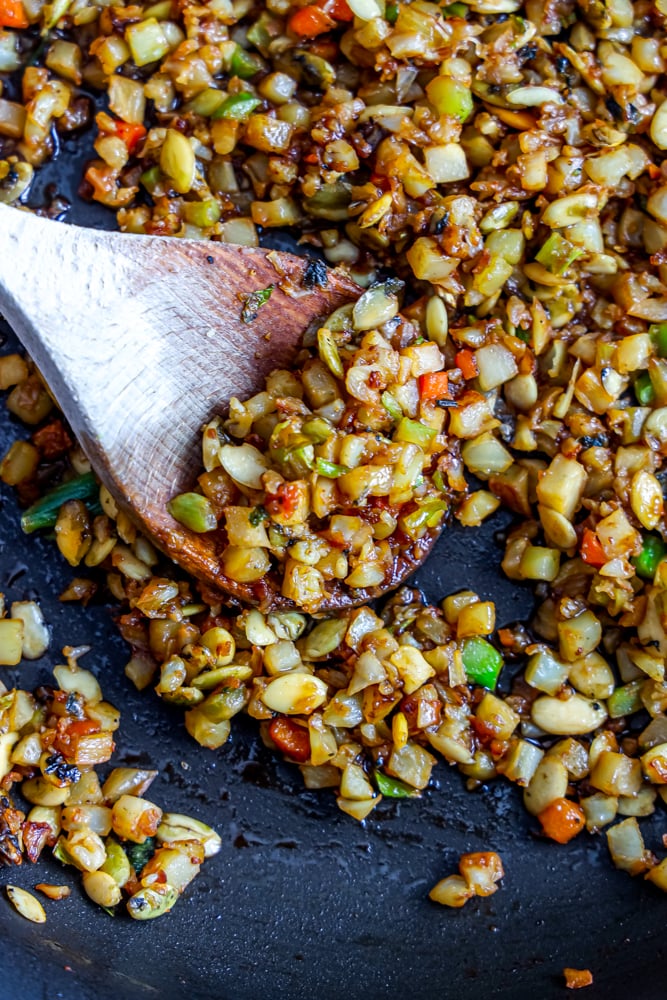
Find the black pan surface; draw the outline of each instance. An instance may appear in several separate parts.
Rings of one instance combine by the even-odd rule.
[[[51,860],[0,871],[0,881],[30,888],[42,880],[73,885],[70,899],[48,903],[46,925],[29,924],[0,898],[0,1000],[254,1000],[270,996],[287,1000],[368,1000],[409,997],[413,1000],[550,1000],[565,996],[562,967],[589,968],[595,977],[585,1000],[659,1000],[667,995],[665,978],[667,899],[653,887],[612,869],[604,837],[583,835],[565,847],[539,839],[535,822],[521,809],[519,789],[498,783],[475,793],[466,792],[461,775],[440,761],[433,784],[418,801],[383,802],[363,826],[340,813],[331,794],[304,791],[298,771],[275,759],[260,744],[251,720],[235,721],[231,741],[215,753],[197,747],[186,734],[180,718],[150,692],[139,694],[121,672],[128,654],[113,625],[110,608],[61,605],[56,597],[73,574],[47,539],[22,537],[14,498],[5,487],[0,497],[0,588],[10,600],[38,599],[52,628],[52,646],[42,660],[13,671],[1,667],[4,683],[32,687],[47,680],[64,644],[91,644],[84,665],[98,673],[106,698],[123,709],[116,762],[155,766],[161,770],[149,796],[166,809],[192,813],[217,828],[223,845],[168,916],[146,924],[107,915],[84,897],[76,874]],[[497,602],[500,625],[529,617],[532,603],[531,591],[508,583],[497,568],[500,554],[497,535],[508,523],[504,514],[477,531],[450,528],[414,581],[432,601],[466,586]],[[507,873],[499,893],[453,912],[431,903],[426,894],[437,880],[456,871],[459,854],[473,850],[497,850]],[[42,206],[56,189],[72,199],[86,143],[64,147],[58,164],[43,171],[31,200]],[[660,810],[642,825],[648,845],[661,856],[666,813]],[[67,217],[82,224],[105,228],[111,221],[106,211],[77,205]],[[0,454],[25,431],[0,407]],[[5,326],[0,333],[6,347],[16,345]]]

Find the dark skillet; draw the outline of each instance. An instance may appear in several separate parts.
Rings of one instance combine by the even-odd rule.
[[[191,813],[215,826],[224,840],[220,854],[208,863],[170,915],[147,925],[108,916],[83,897],[76,874],[52,861],[0,871],[0,882],[32,887],[41,880],[73,885],[70,900],[48,903],[46,925],[29,924],[0,899],[0,1000],[177,1000],[260,1000],[374,1000],[378,998],[421,1000],[547,1000],[565,996],[562,967],[590,968],[595,983],[581,995],[588,1000],[662,1000],[667,994],[665,977],[667,898],[652,887],[611,868],[604,837],[583,835],[565,848],[538,838],[534,821],[522,810],[518,789],[498,783],[481,792],[466,793],[460,774],[440,762],[434,782],[419,802],[383,802],[363,828],[338,811],[331,794],[304,792],[298,771],[276,760],[261,746],[250,720],[235,723],[232,740],[217,753],[195,747],[175,714],[149,692],[137,693],[121,672],[127,653],[113,626],[108,608],[61,605],[56,597],[72,575],[48,540],[22,537],[13,496],[4,488],[0,500],[0,589],[11,599],[38,598],[53,629],[52,647],[44,659],[15,672],[2,668],[4,682],[32,687],[46,680],[63,644],[89,643],[93,650],[83,663],[98,673],[106,698],[123,709],[116,762],[156,766],[161,772],[149,795],[165,808]],[[531,591],[508,584],[496,567],[500,552],[495,536],[508,521],[501,515],[480,531],[447,530],[414,581],[433,601],[465,585],[496,601],[501,625],[529,616]],[[507,873],[499,893],[452,912],[429,902],[427,892],[438,879],[456,871],[459,854],[471,850],[498,850]],[[44,204],[47,184],[57,181],[59,193],[72,197],[68,182],[81,174],[66,147],[58,167],[44,170],[32,201]],[[666,813],[661,808],[642,826],[648,845],[661,856]],[[78,205],[69,218],[99,228],[110,224],[107,212]],[[1,409],[0,454],[24,431]]]

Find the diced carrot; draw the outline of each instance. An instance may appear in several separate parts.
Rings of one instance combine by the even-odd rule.
[[[79,741],[86,736],[99,733],[101,727],[97,721],[88,719],[76,720],[69,717],[59,719],[56,729],[57,734],[53,744],[54,749],[60,752],[68,759],[73,758],[76,754]]]
[[[580,549],[581,558],[585,562],[590,565],[598,567],[604,565],[607,561],[603,548],[596,533],[587,527],[584,531]]]
[[[444,371],[423,374],[419,378],[419,386],[420,398],[423,400],[436,400],[449,398],[448,381],[448,374]]]
[[[142,124],[129,123],[119,119],[114,121],[114,129],[115,133],[126,145],[130,153],[133,153],[137,145],[146,136],[146,127]]]
[[[300,494],[299,487],[292,483],[282,483],[277,489],[275,494],[267,494],[268,499],[266,503],[266,509],[270,515],[282,515],[289,518],[295,511],[299,501]]]
[[[309,759],[311,751],[309,734],[307,730],[286,716],[278,716],[271,721],[268,729],[269,735],[280,751],[293,760],[303,763]]]
[[[585,816],[582,808],[577,804],[565,798],[557,798],[539,814],[538,818],[546,835],[557,842],[563,844],[567,843],[581,832],[585,824]]]
[[[21,29],[29,28],[29,22],[27,17],[21,0],[0,0],[0,26]]]
[[[583,969],[583,970],[565,967],[563,970],[566,988],[571,989],[580,989],[592,985],[593,981],[593,976],[589,969]]]
[[[470,380],[476,377],[479,373],[477,362],[473,351],[469,349],[462,349],[455,355],[455,364],[462,372],[465,379]]]
[[[338,21],[348,22],[354,20],[354,15],[346,0],[324,0],[319,4],[325,11]]]
[[[314,37],[330,30],[334,23],[331,17],[319,7],[314,5],[310,5],[298,9],[288,18],[288,27],[291,32],[301,37]]]

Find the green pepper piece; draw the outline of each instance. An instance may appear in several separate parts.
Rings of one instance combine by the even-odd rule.
[[[649,406],[653,404],[655,400],[655,394],[648,371],[643,373],[634,381],[634,389],[636,397],[640,405],[645,406]]]
[[[252,112],[257,107],[261,104],[261,100],[248,92],[243,92],[229,96],[210,116],[212,120],[225,119],[240,121],[245,120]]]
[[[487,688],[491,691],[495,690],[500,672],[503,666],[504,661],[500,652],[485,639],[476,636],[465,639],[463,643],[462,654],[463,663],[469,682]]]
[[[418,791],[398,779],[389,776],[379,770],[375,770],[374,775],[379,792],[384,796],[395,799],[420,797]]]
[[[398,17],[399,9],[398,3],[391,2],[386,4],[385,11],[385,18],[391,25],[395,24]]]
[[[162,177],[162,173],[160,168],[158,165],[154,165],[143,172],[139,177],[140,182],[150,194],[153,194]]]
[[[667,358],[667,323],[651,324],[648,331],[655,346],[658,356],[662,358]]]
[[[213,530],[217,527],[217,518],[209,500],[201,494],[186,492],[175,497],[167,503],[167,509],[174,519],[189,529],[197,533],[203,533]]]
[[[448,16],[455,17],[466,17],[469,9],[465,3],[456,2],[443,7],[443,13]]]
[[[337,478],[351,471],[348,467],[331,462],[321,458],[317,458],[315,464],[315,469],[318,474],[326,478],[333,479]]]
[[[644,535],[642,551],[638,556],[631,558],[631,562],[635,567],[637,575],[645,579],[652,580],[660,563],[667,554],[667,545],[664,541],[661,536],[655,533]]]
[[[21,518],[21,526],[23,531],[28,534],[40,529],[52,527],[55,525],[60,507],[69,500],[82,500],[87,503],[94,501],[99,497],[99,484],[92,472],[78,476],[60,485],[47,493],[26,510]]]
[[[562,275],[575,260],[583,254],[583,249],[576,246],[556,232],[553,231],[536,255],[536,261],[543,265],[547,270],[556,275]]]
[[[615,689],[607,700],[607,708],[610,718],[619,718],[623,716],[630,715],[642,709],[643,705],[641,698],[641,691],[645,682],[646,678],[630,682]]]
[[[225,94],[220,90],[213,88],[209,88],[200,92],[185,105],[183,109],[205,117],[209,117],[222,106],[226,99]]]
[[[404,533],[413,539],[421,538],[427,531],[436,527],[442,519],[447,508],[447,504],[442,500],[430,497],[425,500],[417,501],[418,508],[405,515],[400,515],[399,524]]]
[[[393,395],[389,391],[384,391],[381,396],[381,403],[391,418],[396,421],[401,421],[404,415],[402,408]]]
[[[230,75],[238,77],[245,80],[250,78],[258,73],[263,68],[261,60],[254,54],[249,52],[237,45],[230,62]]]
[[[394,435],[394,440],[414,444],[419,446],[424,449],[428,448],[431,442],[438,432],[434,429],[418,421],[403,417],[400,421]]]
[[[310,442],[306,444],[296,444],[292,446],[271,449],[271,456],[274,462],[283,466],[288,475],[299,477],[304,476],[313,469],[315,464],[314,447]]]
[[[304,434],[315,444],[320,444],[326,442],[333,432],[331,425],[325,419],[320,417],[316,417],[305,422],[301,428]]]

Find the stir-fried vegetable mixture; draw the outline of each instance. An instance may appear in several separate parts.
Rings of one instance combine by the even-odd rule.
[[[405,590],[379,613],[366,608],[315,623],[297,612],[228,611],[203,589],[176,577],[105,492],[95,488],[86,463],[31,365],[16,354],[0,361],[0,383],[12,412],[36,427],[30,440],[15,443],[0,471],[26,504],[25,530],[54,526],[58,547],[72,566],[101,567],[113,596],[128,605],[120,626],[134,653],[126,670],[140,688],[155,684],[161,698],[184,707],[189,731],[206,747],[221,747],[241,710],[261,720],[264,739],[300,765],[309,787],[334,787],[340,807],[361,820],[385,797],[411,797],[426,787],[438,753],[477,786],[501,775],[519,786],[543,833],[558,843],[605,828],[614,864],[667,890],[667,865],[645,848],[638,820],[663,804],[667,787],[667,527],[664,508],[667,444],[667,8],[663,0],[470,0],[444,5],[366,0],[268,1],[214,0],[204,6],[166,1],[151,6],[5,0],[0,38],[0,197],[11,204],[28,195],[34,168],[57,150],[58,136],[91,124],[90,90],[106,92],[109,108],[95,117],[97,160],[86,169],[82,192],[115,210],[120,229],[254,244],[266,228],[289,227],[367,287],[368,326],[344,315],[323,328],[296,373],[274,373],[265,391],[247,402],[233,401],[228,418],[205,432],[205,470],[196,492],[173,499],[172,513],[195,530],[218,530],[228,575],[252,573],[314,610],[334,579],[363,590],[384,581],[394,547],[420,543],[444,512],[443,493],[463,490],[468,472],[477,480],[454,512],[463,525],[476,526],[502,503],[517,515],[502,564],[511,580],[534,581],[538,607],[530,624],[495,631],[494,605],[464,591],[431,608]],[[96,584],[77,576],[63,598],[88,600]],[[405,474],[405,495],[392,499],[397,471]],[[269,294],[245,307],[271,309]],[[419,335],[396,343],[409,323]],[[405,283],[387,286],[387,271]]]
[[[262,603],[276,591],[299,608],[315,613],[344,584],[361,602],[388,588],[429,549],[448,507],[446,495],[463,486],[459,445],[444,434],[445,408],[452,404],[444,358],[437,342],[424,339],[417,327],[399,318],[395,284],[389,282],[369,288],[356,303],[336,311],[302,351],[294,371],[276,370],[267,378],[266,389],[243,403],[232,398],[227,421],[215,417],[203,431],[203,473],[197,482],[201,491],[177,495],[167,506],[173,516],[195,532],[221,532],[221,563],[228,578],[253,585],[249,593]]]
[[[79,666],[77,661],[89,647],[63,649],[68,662],[54,667],[56,686],[41,686],[33,692],[0,684],[0,861],[8,866],[37,861],[47,846],[60,863],[74,867],[82,873],[82,886],[88,897],[111,913],[123,901],[131,917],[142,921],[166,914],[199,871],[204,860],[219,851],[221,839],[208,825],[185,815],[167,813],[144,797],[158,771],[131,767],[113,768],[102,783],[96,769],[110,760],[121,713],[104,699],[95,675]],[[19,663],[23,654],[31,659],[45,652],[41,630],[43,626],[38,605],[15,602],[10,618],[0,617],[0,663]],[[7,886],[9,898],[19,912],[33,922],[44,922],[47,916],[39,900],[19,887]],[[35,888],[54,901],[69,896],[69,887],[41,883]],[[0,594],[0,613],[4,613],[4,601]],[[41,648],[36,652],[33,642],[36,637]]]

